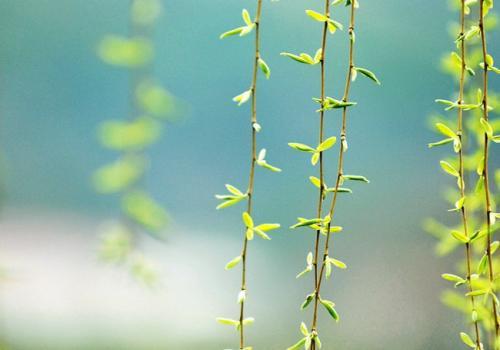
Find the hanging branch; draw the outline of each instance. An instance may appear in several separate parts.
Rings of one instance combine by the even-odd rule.
[[[466,196],[466,185],[464,168],[463,131],[463,110],[467,109],[464,101],[465,75],[467,70],[473,73],[467,65],[466,56],[466,44],[465,21],[466,9],[465,0],[461,0],[460,19],[460,31],[457,41],[460,53],[459,55],[454,54],[455,59],[459,62],[460,67],[459,90],[459,96],[455,106],[457,110],[457,132],[455,132],[442,123],[436,123],[436,127],[439,132],[448,138],[446,139],[429,145],[430,147],[453,142],[454,150],[457,154],[458,162],[458,171],[449,163],[444,160],[440,162],[442,169],[457,179],[457,184],[460,194],[460,198],[456,201],[454,210],[460,212],[461,222],[464,232],[456,231],[452,231],[452,236],[461,243],[465,244],[465,253],[466,277],[464,278],[451,274],[443,274],[444,279],[460,284],[467,284],[472,313],[471,317],[473,322],[474,334],[474,342],[466,332],[462,332],[460,335],[463,342],[478,349],[481,349],[481,344],[477,310],[473,292],[471,267],[472,261],[472,245],[475,239],[469,235]],[[440,99],[436,102],[442,102]]]
[[[346,2],[346,6],[350,6],[349,41],[349,55],[348,66],[344,88],[344,92],[342,100],[344,106],[342,109],[342,123],[340,135],[341,141],[339,152],[337,173],[333,196],[328,214],[328,219],[326,233],[326,237],[322,264],[317,285],[313,321],[313,329],[316,329],[317,318],[318,300],[331,314],[338,321],[339,317],[336,312],[332,313],[333,308],[328,307],[332,302],[320,298],[321,287],[325,270],[327,271],[327,277],[331,275],[332,265],[338,268],[346,268],[345,263],[330,257],[330,241],[332,230],[331,231],[338,194],[340,191],[340,186],[347,180],[360,181],[368,183],[369,182],[366,177],[358,175],[344,175],[344,155],[348,148],[347,139],[347,108],[356,104],[352,102],[348,102],[351,88],[351,82],[355,81],[358,72],[373,80],[376,84],[381,84],[372,72],[364,68],[356,67],[354,63],[355,23],[355,11],[359,6],[356,0]],[[315,343],[311,349],[315,349]]]
[[[488,88],[488,71],[493,69],[496,73],[500,73],[500,70],[494,66],[493,58],[488,54],[487,49],[486,32],[484,26],[484,19],[493,5],[493,0],[480,0],[479,7],[479,21],[478,25],[480,33],[483,61],[481,65],[482,70],[483,90],[481,106],[483,113],[480,122],[484,130],[484,141],[483,154],[482,179],[484,184],[485,204],[486,238],[486,254],[488,262],[488,275],[490,286],[488,292],[491,297],[491,306],[492,316],[494,323],[494,344],[496,350],[500,347],[499,338],[500,327],[497,308],[498,306],[498,299],[496,295],[495,284],[495,278],[493,266],[492,247],[491,235],[492,233],[491,227],[499,213],[494,213],[492,209],[491,198],[489,175],[489,149],[490,139],[494,139],[493,129],[489,122]]]
[[[255,234],[266,240],[270,239],[266,232],[279,228],[280,224],[265,224],[255,225],[252,215],[255,174],[256,165],[275,172],[280,172],[280,169],[269,164],[266,159],[266,150],[262,149],[257,155],[257,134],[261,129],[257,116],[257,86],[258,70],[260,69],[266,78],[270,78],[270,68],[261,56],[260,51],[260,22],[262,10],[262,0],[257,0],[257,8],[255,17],[252,22],[249,12],[244,8],[242,15],[245,25],[223,33],[220,38],[236,35],[243,36],[255,31],[255,45],[253,65],[252,80],[250,88],[232,99],[240,106],[251,99],[251,116],[249,125],[251,132],[251,159],[247,192],[244,193],[232,185],[225,185],[230,194],[215,196],[223,202],[216,209],[220,209],[228,207],[246,199],[247,203],[247,208],[242,217],[245,229],[241,254],[233,259],[226,265],[226,269],[231,269],[241,262],[242,266],[240,291],[237,300],[240,305],[238,319],[217,318],[219,323],[235,326],[239,333],[239,349],[249,350],[253,347],[245,345],[245,326],[254,322],[254,317],[245,317],[245,306],[247,295],[247,258],[248,242],[253,240]]]
[[[326,1],[324,15],[311,10],[305,11],[309,16],[316,20],[324,23],[323,29],[322,46],[317,52],[314,58],[306,54],[295,55],[288,53],[282,54],[299,62],[312,65],[321,63],[321,97],[314,100],[320,104],[320,138],[318,147],[314,148],[303,144],[295,143],[288,144],[293,148],[305,152],[312,153],[312,164],[315,165],[319,161],[320,168],[319,173],[319,178],[311,177],[311,181],[320,191],[319,195],[317,217],[312,219],[299,218],[297,223],[291,228],[308,227],[316,231],[316,237],[314,247],[314,253],[309,253],[307,257],[307,267],[296,277],[301,277],[314,269],[314,290],[306,298],[301,308],[305,309],[314,299],[314,307],[311,330],[302,322],[300,329],[304,337],[288,349],[290,350],[298,349],[304,346],[306,350],[320,348],[321,344],[318,334],[317,322],[318,318],[318,305],[321,304],[334,320],[339,321],[339,316],[332,301],[321,298],[320,292],[324,273],[329,277],[334,266],[345,270],[346,266],[342,261],[330,257],[328,253],[331,233],[339,232],[343,229],[339,226],[332,226],[332,219],[337,198],[339,193],[352,193],[350,189],[341,187],[346,180],[369,182],[366,177],[358,175],[343,175],[343,164],[344,154],[347,150],[346,126],[347,118],[347,109],[357,103],[348,101],[351,84],[359,73],[379,84],[377,77],[371,71],[354,65],[353,57],[355,37],[354,28],[354,10],[359,7],[358,0],[338,0],[330,4],[330,1]],[[342,29],[342,25],[330,18],[330,6],[340,3],[344,3],[351,8],[349,31],[350,42],[349,55],[349,63],[343,97],[340,101],[325,95],[325,58],[327,29],[333,34],[337,28]],[[323,152],[332,147],[336,141],[336,137],[331,137],[323,141],[323,130],[324,126],[323,119],[325,112],[334,109],[342,109],[342,127],[340,135],[341,140],[336,185],[331,189],[324,183]],[[322,214],[322,203],[328,193],[334,193],[329,212],[323,219]],[[320,269],[318,269],[318,262],[320,254],[319,249],[321,236],[326,236]]]
[[[154,52],[154,48],[151,37],[154,25],[162,11],[161,3],[157,0],[132,0],[130,4],[130,21],[129,38],[110,34],[104,38],[99,47],[99,56],[106,63],[129,70],[130,84],[129,91],[130,117],[126,120],[109,120],[102,123],[99,129],[99,137],[102,145],[106,148],[120,153],[120,157],[115,161],[98,169],[94,175],[94,183],[98,192],[105,194],[121,194],[122,219],[108,228],[104,234],[99,253],[105,260],[126,265],[134,276],[148,284],[155,283],[156,273],[152,265],[136,248],[134,242],[140,232],[146,232],[157,238],[161,238],[161,233],[167,222],[167,215],[164,209],[146,192],[141,183],[145,175],[148,164],[146,150],[161,137],[161,122],[170,117],[175,112],[176,100],[171,94],[152,79],[151,74]]]

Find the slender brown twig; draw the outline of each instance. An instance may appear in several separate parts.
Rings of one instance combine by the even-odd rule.
[[[329,255],[330,231],[332,221],[335,208],[337,202],[338,190],[341,184],[343,171],[344,154],[346,150],[347,114],[347,107],[344,107],[342,113],[341,142],[339,150],[338,166],[335,189],[329,211],[329,215],[331,219],[327,225],[325,245],[324,249],[323,260],[318,278],[318,282],[316,286],[316,297],[315,301],[313,325],[316,325],[318,302],[326,263],[326,259]],[[355,14],[355,6],[354,1],[351,4],[349,31],[350,40],[349,51],[349,57],[348,70],[346,78],[342,102],[347,102],[349,97],[354,66],[354,36]]]
[[[487,232],[487,240],[486,252],[488,260],[489,280],[492,288],[494,288],[494,274],[491,247],[491,217],[492,209],[490,196],[489,179],[489,172],[488,168],[489,160],[489,136],[485,131],[484,136],[483,161],[483,175],[485,198],[485,208]],[[484,0],[480,0],[479,7],[479,25],[481,39],[483,62],[483,96],[482,103],[483,117],[486,122],[488,122],[489,115],[488,106],[488,67],[486,35],[484,25]],[[495,335],[495,349],[497,345],[500,329],[497,308],[494,298],[491,298],[492,310],[492,316],[494,321]]]
[[[317,308],[319,299],[318,286],[319,281],[318,270],[318,259],[321,231],[318,229],[316,233],[314,249],[314,257],[313,261],[314,271],[314,287],[315,293],[314,297],[315,299],[311,332],[316,332],[317,324]],[[320,63],[321,68],[320,71],[320,100],[322,105],[324,104],[325,96],[325,70],[326,46],[328,31],[328,21],[325,21],[322,30],[321,54]],[[319,157],[319,177],[320,181],[319,188],[317,215],[318,219],[322,217],[322,206],[324,198],[324,167],[323,152],[320,152]],[[320,108],[319,144],[323,143],[324,133],[324,108]],[[330,0],[325,0],[325,16],[328,20],[330,17]],[[316,342],[313,338],[311,345],[312,350],[316,350]]]
[[[254,22],[255,26],[255,52],[253,68],[253,73],[251,89],[251,118],[250,122],[251,134],[251,159],[249,179],[249,183],[247,192],[248,196],[247,205],[247,212],[250,216],[252,212],[255,168],[257,156],[257,145],[255,124],[257,123],[257,82],[260,54],[260,20],[262,9],[262,0],[257,0],[257,10]],[[246,294],[246,269],[247,255],[248,239],[245,233],[244,235],[244,241],[241,255],[242,261],[241,291]],[[242,299],[240,306],[239,324],[240,342],[240,349],[244,349],[245,345],[244,330],[244,323],[245,299]]]
[[[463,108],[460,107],[464,102],[465,75],[466,69],[466,53],[465,30],[465,0],[461,0],[460,21],[460,32],[459,36],[460,40],[460,53],[461,61],[459,85],[459,91],[457,119],[457,134],[460,146],[458,150],[459,170],[460,177],[459,180],[460,187],[459,185],[461,199],[466,197],[465,189],[466,185],[465,182],[463,142]],[[469,292],[473,291],[471,279],[471,253],[471,242],[465,243],[466,265],[467,276],[466,277]],[[464,201],[461,207],[460,212],[465,237],[469,237],[466,203]],[[473,318],[473,323],[475,335],[475,342],[478,349],[481,348],[481,343],[478,323],[477,318]],[[475,298],[471,294],[470,299],[473,312],[476,312],[475,305]]]

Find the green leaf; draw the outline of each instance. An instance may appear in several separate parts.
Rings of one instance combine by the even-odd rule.
[[[279,168],[271,165],[264,160],[262,161],[257,161],[257,164],[262,167],[271,171],[276,172],[280,172],[283,170]]]
[[[340,188],[334,188],[332,187],[327,189],[327,192],[331,192],[346,193],[352,193],[352,190],[348,188],[338,187]]]
[[[367,183],[371,183],[370,182],[365,176],[357,175],[342,175],[342,177],[344,180],[359,181]]]
[[[157,140],[161,133],[161,127],[159,123],[147,117],[141,117],[136,120],[129,122],[116,120],[103,122],[99,129],[99,138],[103,146],[111,149],[123,151],[127,150],[132,151],[138,151],[142,150]]]
[[[145,162],[142,157],[134,156],[126,156],[110,164],[103,166],[94,173],[93,178],[94,185],[97,191],[101,193],[114,193],[122,191],[128,188],[138,181],[143,174],[145,169]]]
[[[296,276],[297,279],[312,271],[312,266],[307,266],[306,269],[305,269],[298,274]]]
[[[305,300],[304,301],[301,305],[301,310],[303,310],[311,303],[314,298],[315,294],[313,293],[307,295]]]
[[[233,194],[237,196],[246,196],[246,194],[245,194],[237,188],[236,187],[229,184],[226,184],[225,186],[228,191]]]
[[[280,55],[288,57],[298,62],[305,64],[313,65],[317,63],[310,55],[303,53],[302,53],[299,55],[292,54],[287,52],[282,52]]]
[[[379,85],[381,84],[379,80],[374,73],[367,69],[358,67],[353,68],[358,72],[367,77]]]
[[[303,347],[306,342],[306,341],[308,338],[309,337],[305,337],[301,339],[296,343],[290,347],[287,348],[287,350],[297,350]]]
[[[329,262],[338,268],[342,269],[346,269],[347,267],[347,265],[341,261],[333,258],[328,258]]]
[[[338,100],[331,97],[326,97],[323,101],[319,98],[313,98],[314,101],[318,103],[322,104],[322,108],[323,110],[327,110],[345,108],[357,105],[357,103],[355,102]]]
[[[271,240],[271,238],[262,230],[255,228],[252,230],[263,239],[267,240]]]
[[[305,336],[309,336],[309,332],[307,327],[305,323],[303,322],[301,322],[300,329],[301,333]]]
[[[251,26],[253,23],[250,17],[250,16],[249,12],[245,9],[243,9],[242,12],[242,17],[247,26]]]
[[[457,134],[445,125],[446,124],[440,123],[436,123],[436,129],[442,134],[450,138],[454,139],[458,138]]]
[[[267,79],[271,78],[270,77],[271,71],[269,67],[265,61],[261,58],[259,58],[258,61],[259,66],[261,70]]]
[[[152,44],[149,40],[142,38],[126,38],[114,35],[107,35],[101,42],[98,49],[98,54],[103,61],[109,64],[130,68],[133,68],[143,66],[152,60],[154,52]]]
[[[266,232],[280,228],[280,224],[274,223],[264,223],[266,224],[261,224],[255,227],[255,229],[261,230],[265,232]]]
[[[329,18],[324,15],[312,10],[305,10],[306,14],[313,19],[320,22],[326,22],[328,19]]]
[[[487,134],[488,138],[492,138],[493,134],[493,129],[491,125],[488,121],[483,118],[481,118],[480,121],[482,127],[485,133]]]
[[[449,138],[447,139],[446,139],[432,143],[430,143],[429,142],[428,147],[431,148],[438,146],[445,145],[449,143],[454,142],[454,140],[453,138]]]
[[[489,293],[489,290],[487,289],[478,289],[480,290],[475,290],[471,292],[466,293],[466,296],[479,296],[484,295]]]
[[[344,229],[340,226],[331,226],[330,229],[330,233],[337,233],[342,231]]]
[[[470,337],[469,335],[463,332],[461,332],[460,335],[460,337],[463,343],[472,348],[476,348],[476,345]]]
[[[248,101],[252,95],[252,90],[250,89],[238,95],[233,98],[233,101],[238,103],[238,106],[240,106]]]
[[[314,152],[311,158],[311,163],[314,167],[318,162],[320,157],[320,153],[319,152],[315,152],[315,154]]]
[[[334,320],[337,322],[339,321],[339,316],[337,312],[334,308],[335,304],[332,302],[328,300],[320,299],[320,302],[325,308]]]
[[[242,219],[247,228],[252,228],[254,227],[254,223],[252,217],[247,213],[249,212],[243,212],[242,215]]]
[[[148,230],[156,233],[165,227],[168,220],[167,212],[151,198],[147,193],[140,191],[134,191],[125,195],[122,200],[122,208],[125,213],[136,222],[144,227]]]
[[[225,201],[220,204],[216,207],[217,210],[226,208],[234,205],[241,201],[244,198],[242,197],[233,197],[235,198],[225,200]]]
[[[227,318],[217,317],[216,320],[217,322],[224,325],[239,326],[239,321]]]
[[[255,231],[253,230],[255,229],[248,228],[246,231],[246,239],[250,241],[251,240],[253,240]]]
[[[319,144],[316,150],[319,152],[322,152],[327,150],[332,147],[336,142],[337,138],[335,137],[331,137],[327,139]]]
[[[451,235],[457,240],[460,242],[465,243],[469,243],[470,241],[470,239],[462,233],[458,231],[454,230],[452,232],[451,230]]]
[[[343,26],[341,23],[334,20],[330,18],[328,21],[327,26],[330,33],[333,34],[335,33],[337,29],[342,30],[343,30]]]
[[[151,81],[143,81],[138,86],[136,90],[137,103],[144,109],[144,111],[153,116],[162,119],[167,118],[171,120],[175,120],[176,114],[178,112],[180,103],[171,93],[160,85]]]
[[[243,26],[241,27],[235,28],[225,32],[221,34],[219,38],[222,39],[223,39],[227,37],[236,35],[240,35],[245,27]]]
[[[449,274],[445,273],[446,274],[442,274],[442,278],[448,281],[454,282],[457,283],[462,283],[466,281],[466,280],[459,276],[453,274]]]
[[[310,176],[309,179],[312,184],[316,187],[319,188],[321,183],[320,179],[314,176]],[[325,186],[325,184],[322,185]]]
[[[242,257],[241,255],[234,258],[225,265],[225,270],[228,270],[233,268],[239,264],[242,259]]]
[[[307,145],[299,143],[288,143],[289,146],[294,149],[305,152],[314,153],[317,151],[313,148]]]
[[[302,218],[298,218],[298,223],[295,224],[290,227],[291,229],[302,227],[309,226],[323,222],[321,218],[307,219]]]
[[[242,325],[250,325],[254,323],[255,321],[256,320],[252,317],[247,317],[249,318],[245,318],[242,323],[244,324]]]
[[[449,174],[455,177],[460,177],[460,175],[458,171],[449,163],[445,161],[440,161],[440,164],[443,170]]]

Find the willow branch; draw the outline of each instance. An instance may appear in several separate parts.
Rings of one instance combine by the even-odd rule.
[[[461,61],[459,85],[459,96],[458,103],[459,105],[457,117],[457,133],[460,143],[460,147],[458,151],[459,170],[460,178],[460,197],[465,199],[465,181],[464,162],[463,139],[463,109],[459,107],[464,103],[465,76],[466,68],[466,54],[465,31],[465,0],[461,0],[460,23],[460,53]],[[466,265],[467,274],[466,279],[469,292],[473,291],[471,279],[471,253],[471,243],[467,242],[465,245]],[[469,237],[466,203],[464,202],[460,210],[461,218],[465,237]],[[473,322],[473,326],[475,334],[475,342],[478,349],[481,349],[481,344],[478,321],[474,318]],[[473,312],[475,312],[475,298],[471,294],[470,299]]]
[[[489,280],[492,288],[494,287],[494,274],[491,247],[491,215],[492,209],[490,196],[489,179],[489,172],[488,168],[489,162],[489,138],[487,133],[485,131],[484,136],[483,161],[483,174],[485,198],[485,209],[487,232],[487,241],[486,252],[488,259]],[[488,106],[488,67],[486,35],[484,25],[484,0],[480,0],[479,21],[479,26],[481,39],[483,62],[483,98],[482,103],[483,117],[486,122],[488,122],[489,115]],[[491,298],[492,312],[492,316],[494,321],[495,333],[495,344],[497,344],[500,330],[500,326],[498,318],[497,306],[493,298]]]
[[[254,22],[255,24],[255,51],[253,69],[253,73],[251,89],[251,118],[250,122],[251,134],[251,158],[249,179],[249,183],[247,192],[248,196],[247,205],[247,211],[250,216],[252,212],[254,186],[255,168],[257,156],[257,149],[256,130],[253,124],[257,123],[257,81],[259,65],[260,51],[260,21],[262,6],[262,0],[257,0],[257,10]],[[242,260],[241,292],[246,292],[246,271],[248,239],[245,233],[244,235],[244,241],[241,255]],[[240,313],[239,317],[240,327],[240,349],[245,348],[245,343],[244,322],[245,300],[243,299],[240,305]]]
[[[319,282],[318,269],[318,257],[321,234],[320,230],[317,230],[315,239],[314,258],[313,262],[314,270],[314,280],[315,300],[311,332],[316,332],[317,324],[317,311],[319,298],[318,287]],[[321,54],[320,63],[320,96],[321,104],[323,105],[325,98],[325,67],[327,35],[328,35],[328,21],[325,21],[322,30]],[[322,209],[324,194],[324,161],[323,152],[320,152],[319,159],[319,177],[320,181],[319,188],[317,215],[318,219],[322,217]],[[324,116],[325,112],[323,107],[320,111],[319,139],[318,144],[323,143],[324,133]],[[325,0],[325,15],[328,20],[330,17],[330,0]],[[311,346],[312,350],[316,350],[316,341],[313,339]]]
[[[320,293],[326,263],[326,259],[329,255],[330,243],[330,237],[331,235],[330,230],[333,219],[335,207],[337,202],[338,190],[341,184],[343,172],[344,155],[346,150],[345,146],[346,142],[347,124],[347,107],[344,107],[342,111],[341,142],[339,150],[339,154],[335,189],[329,211],[329,215],[331,219],[327,226],[326,237],[324,249],[324,253],[316,291],[318,296]],[[354,37],[355,15],[355,7],[353,1],[351,5],[349,31],[350,40],[349,51],[349,58],[348,69],[345,82],[344,93],[342,101],[347,103],[351,87],[352,75],[354,64]],[[315,305],[316,310],[317,305]]]

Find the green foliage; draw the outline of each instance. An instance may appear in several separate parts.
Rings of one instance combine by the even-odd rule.
[[[446,199],[453,207],[450,211],[459,216],[458,222],[451,225],[445,225],[432,220],[427,221],[425,228],[439,240],[436,249],[439,255],[448,255],[459,247],[464,247],[466,252],[465,259],[461,259],[456,273],[442,273],[442,279],[453,283],[454,288],[463,289],[458,292],[448,290],[443,293],[442,300],[446,305],[463,313],[468,325],[471,321],[473,333],[461,332],[459,337],[465,345],[474,349],[499,349],[495,330],[498,326],[497,309],[499,305],[497,296],[498,282],[493,276],[495,271],[500,267],[500,260],[494,254],[500,242],[495,241],[491,242],[492,235],[498,228],[493,225],[495,221],[485,219],[492,216],[491,202],[500,199],[498,195],[490,191],[488,177],[488,155],[485,151],[485,144],[496,140],[495,130],[498,130],[499,121],[487,118],[490,113],[496,113],[499,102],[497,95],[488,87],[486,76],[489,72],[496,73],[492,56],[487,54],[486,41],[486,32],[494,27],[493,22],[487,22],[486,16],[493,18],[492,1],[474,0],[454,0],[458,10],[462,11],[459,25],[454,25],[454,29],[457,33],[455,43],[458,49],[443,58],[443,67],[458,83],[459,92],[457,100],[438,99],[437,102],[446,106],[445,111],[454,111],[456,122],[451,122],[444,116],[432,117],[437,132],[446,138],[429,144],[430,148],[452,144],[455,155],[446,158],[440,161],[441,168],[457,180],[456,185],[446,191]],[[496,189],[500,188],[500,172],[496,169]],[[482,69],[480,75],[474,67]]]
[[[135,237],[141,230],[158,238],[162,238],[162,233],[168,221],[167,212],[141,187],[141,181],[147,171],[148,165],[146,150],[160,139],[162,131],[161,121],[170,120],[176,110],[177,100],[147,73],[148,69],[154,58],[154,45],[149,37],[141,36],[137,33],[150,33],[162,12],[161,2],[157,0],[132,0],[130,11],[132,32],[130,38],[113,35],[106,35],[98,47],[98,55],[104,62],[118,67],[127,68],[134,78],[131,88],[132,109],[128,120],[108,120],[101,123],[98,133],[99,139],[103,147],[119,153],[118,159],[101,167],[93,174],[93,183],[98,192],[105,194],[118,193],[121,199],[121,208],[124,219],[106,229],[101,242],[100,255],[105,261],[118,262],[127,266],[133,276],[147,285],[155,284],[157,271],[153,263],[147,260],[134,246]]]
[[[287,350],[301,349],[314,350],[321,348],[321,342],[318,336],[318,304],[334,321],[339,322],[340,318],[333,302],[320,296],[323,277],[330,278],[333,268],[346,269],[347,265],[343,262],[330,256],[329,251],[329,244],[332,233],[342,232],[342,227],[332,225],[338,193],[352,193],[352,189],[342,187],[345,181],[370,183],[365,176],[344,174],[344,155],[348,149],[347,142],[347,111],[358,103],[349,100],[351,81],[355,81],[358,73],[368,78],[380,86],[380,81],[374,73],[367,69],[355,66],[353,53],[355,40],[354,23],[355,9],[359,7],[358,1],[342,0],[331,1],[326,0],[323,14],[313,10],[306,10],[307,16],[314,20],[323,24],[322,47],[318,49],[313,57],[307,53],[293,54],[285,51],[281,55],[303,64],[312,66],[321,65],[321,96],[312,99],[321,106],[316,112],[320,114],[319,139],[317,146],[294,142],[287,144],[292,148],[300,152],[310,154],[313,167],[319,163],[319,176],[310,176],[309,180],[319,192],[318,208],[315,216],[311,218],[299,217],[296,223],[289,228],[307,228],[315,232],[314,252],[308,252],[305,269],[298,273],[296,277],[300,278],[313,272],[313,291],[307,295],[301,306],[302,311],[314,302],[313,315],[313,320],[310,328],[303,322],[300,327],[303,337]],[[326,63],[325,52],[328,32],[334,33],[343,27],[340,23],[332,19],[330,13],[330,6],[343,3],[350,9],[348,65],[344,95],[340,100],[325,95],[325,67]],[[328,152],[337,142],[337,136],[324,138],[324,117],[326,113],[332,111],[340,111],[342,115],[342,126],[340,132],[339,158],[335,184],[332,188],[326,184],[323,164],[324,158]],[[328,194],[332,194],[332,199],[328,213],[324,215],[323,203],[326,199]],[[323,242],[322,252],[320,249],[321,242]],[[324,257],[320,262],[319,257]]]
[[[242,17],[244,25],[225,32],[220,35],[221,39],[233,36],[245,36],[255,31],[255,42],[252,81],[249,88],[233,98],[239,107],[251,100],[250,131],[252,138],[249,182],[247,190],[243,191],[229,184],[224,185],[229,193],[215,196],[221,203],[215,208],[222,209],[238,204],[244,200],[247,200],[247,210],[242,213],[242,221],[244,226],[243,245],[241,254],[231,260],[226,264],[225,269],[230,270],[241,264],[242,272],[241,284],[237,299],[239,305],[239,319],[234,319],[218,317],[217,321],[222,324],[234,326],[239,333],[239,349],[246,350],[252,350],[252,346],[245,346],[244,327],[254,322],[253,318],[244,315],[247,292],[246,277],[247,273],[246,260],[248,244],[253,240],[256,235],[265,240],[270,240],[269,231],[278,229],[281,225],[273,223],[256,224],[251,214],[253,207],[252,195],[254,190],[255,167],[260,167],[273,172],[281,172],[281,169],[269,163],[266,158],[267,153],[266,149],[262,149],[257,153],[257,135],[262,129],[258,122],[256,110],[257,100],[256,101],[258,71],[261,71],[265,78],[270,79],[271,69],[261,55],[260,48],[260,22],[263,0],[256,0],[257,8],[254,20],[247,9],[242,9]]]

